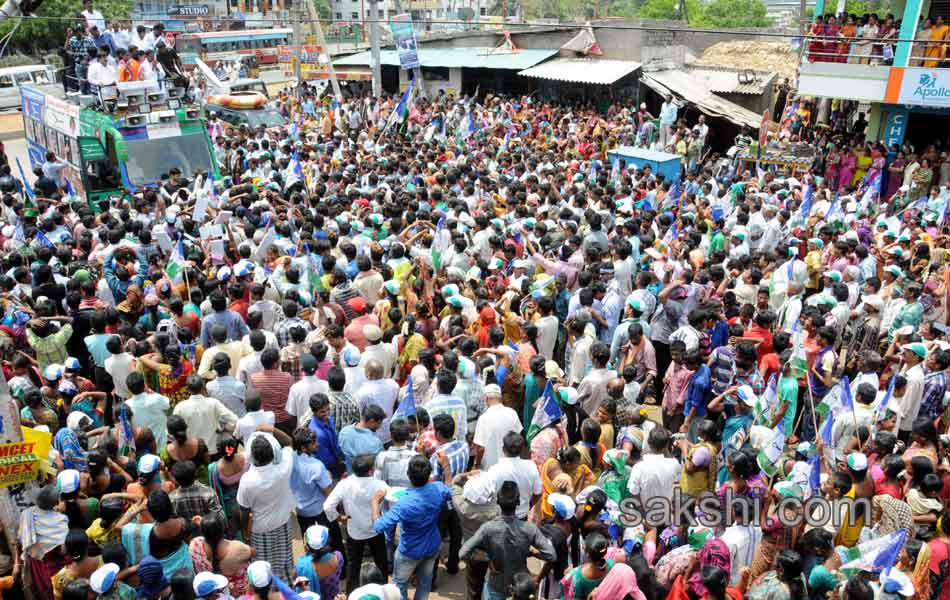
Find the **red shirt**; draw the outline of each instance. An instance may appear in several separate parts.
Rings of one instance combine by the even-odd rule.
[[[773,352],[773,334],[766,328],[762,328],[753,323],[747,329],[743,337],[762,339],[763,341],[756,348],[759,359],[762,360],[765,355]]]
[[[763,379],[767,383],[769,382],[771,377],[775,374],[777,380],[780,368],[780,363],[779,356],[773,352],[772,352],[760,358],[759,367],[760,371],[764,371]]]

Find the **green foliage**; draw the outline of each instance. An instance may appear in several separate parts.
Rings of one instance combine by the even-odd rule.
[[[20,24],[15,33],[11,44],[28,52],[34,52],[62,47],[65,41],[65,30],[73,24],[71,19],[64,17],[73,17],[82,11],[81,0],[43,0],[42,6],[35,12],[35,17],[49,17],[32,19],[8,19],[0,23],[0,35],[5,35],[19,22]],[[104,15],[107,21],[114,19],[129,19],[132,7],[132,0],[94,0],[94,8]]]
[[[703,22],[694,24],[707,27],[737,27],[744,28],[767,27],[772,26],[772,19],[767,16],[766,6],[762,0],[711,0],[704,5],[701,17]],[[693,15],[691,10],[691,25]]]

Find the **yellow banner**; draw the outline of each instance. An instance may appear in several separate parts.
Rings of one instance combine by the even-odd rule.
[[[41,462],[46,462],[48,456],[52,438],[51,434],[23,427],[23,441],[0,444],[0,488],[24,483],[36,479],[39,471]]]

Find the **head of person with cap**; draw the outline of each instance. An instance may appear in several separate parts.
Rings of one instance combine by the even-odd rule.
[[[328,528],[319,524],[314,524],[304,531],[305,554],[298,558],[295,567],[296,576],[306,590],[318,590],[324,597],[335,598],[340,587],[329,588],[328,579],[342,567],[343,557],[339,552],[334,550],[330,542],[330,533]],[[320,582],[320,574],[325,578],[322,586]]]
[[[100,598],[130,598],[135,597],[135,590],[125,583],[116,579],[120,571],[120,566],[115,563],[106,563],[93,572],[89,578],[89,582],[91,591],[99,595]]]
[[[901,352],[904,363],[910,368],[912,368],[922,363],[927,358],[928,354],[926,346],[920,342],[914,342],[901,345]]]
[[[220,598],[230,598],[229,593],[228,580],[225,576],[208,571],[204,571],[196,574],[193,580],[193,587],[196,600],[217,600]]]

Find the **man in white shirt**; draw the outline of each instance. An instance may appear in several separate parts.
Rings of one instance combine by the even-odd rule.
[[[187,387],[191,394],[189,398],[177,404],[172,413],[182,417],[187,424],[189,434],[205,441],[209,449],[217,449],[219,435],[219,431],[232,431],[238,420],[236,415],[215,398],[203,395],[204,389],[204,381],[199,375],[190,375],[187,381]]]
[[[518,414],[512,409],[501,403],[502,396],[500,387],[494,383],[484,387],[485,402],[488,407],[483,414],[479,416],[475,427],[473,439],[476,465],[480,464],[482,469],[488,469],[495,465],[501,457],[503,440],[508,433],[520,434],[522,428]]]
[[[675,485],[679,481],[681,466],[678,461],[665,455],[670,443],[669,433],[664,429],[658,427],[651,431],[648,440],[648,444],[650,452],[643,455],[643,460],[634,465],[631,469],[628,485],[628,490],[634,498],[638,498],[647,510],[646,503],[656,496],[671,501]]]
[[[153,44],[145,26],[140,25],[136,27],[136,32],[131,36],[130,45],[135,47],[140,50],[144,51],[153,49]]]
[[[359,405],[361,415],[368,405],[378,405],[384,412],[386,417],[377,431],[377,435],[384,444],[390,441],[389,423],[393,414],[398,396],[399,386],[395,381],[389,378],[384,378],[382,365],[377,360],[372,360],[364,365],[367,380],[360,387],[355,395],[355,399]]]
[[[99,31],[105,31],[106,25],[104,16],[98,11],[94,9],[92,0],[84,0],[83,5],[83,11],[81,11],[81,15],[85,18],[87,27],[90,28],[95,25]]]
[[[752,508],[746,498],[739,497],[733,499],[731,503],[733,514],[733,524],[726,528],[720,538],[729,548],[732,564],[729,587],[737,587],[741,578],[742,567],[750,567],[758,546],[762,539],[762,532],[760,527],[751,520]]]
[[[339,507],[341,502],[346,515],[347,543],[346,554],[350,557],[362,557],[366,546],[369,546],[376,565],[383,573],[387,573],[387,552],[384,534],[377,534],[373,528],[372,509],[374,495],[379,491],[389,491],[389,485],[373,476],[374,456],[365,454],[354,457],[352,464],[353,475],[342,479],[334,488],[324,503],[325,516],[332,522],[340,515]],[[359,572],[362,564],[362,560],[349,560],[348,564],[347,583],[347,592],[351,592],[358,586]]]
[[[115,69],[108,64],[108,54],[104,53],[100,50],[97,60],[89,65],[87,78],[91,84],[97,87],[100,92],[108,97],[110,93],[109,87],[115,85],[117,81],[117,74]],[[114,90],[111,90],[111,95],[114,95]]]
[[[295,506],[296,500],[289,483],[295,461],[293,450],[288,447],[281,447],[278,437],[288,444],[290,440],[281,432],[275,429],[273,434],[257,432],[247,450],[250,469],[241,477],[236,498],[241,508],[242,526],[245,534],[250,533],[249,544],[258,550],[258,559],[270,561],[273,575],[289,582],[293,573],[290,518]]]
[[[535,323],[538,332],[537,336],[537,340],[539,352],[546,360],[552,360],[557,340],[559,328],[559,322],[554,312],[554,301],[552,297],[548,296],[543,296],[538,302],[538,307],[542,317]]]
[[[167,412],[170,408],[170,402],[168,398],[156,393],[146,392],[144,376],[138,371],[128,374],[126,381],[126,386],[131,396],[125,403],[132,411],[132,425],[153,431],[156,442],[156,447],[162,448],[166,445],[167,437]]]
[[[368,344],[362,353],[360,365],[365,367],[369,362],[374,360],[379,362],[383,370],[382,376],[387,377],[392,377],[397,356],[390,345],[382,341],[382,331],[378,325],[371,324],[363,325],[363,332]]]
[[[130,398],[131,394],[127,386],[127,379],[129,375],[135,368],[136,361],[132,354],[126,352],[122,352],[121,339],[117,336],[113,336],[106,342],[106,349],[113,355],[105,359],[104,364],[104,369],[112,378],[114,385],[114,393],[122,400],[126,400]]]
[[[108,25],[111,29],[111,34],[116,47],[118,49],[128,50],[132,37],[131,30],[125,28],[124,24],[119,21],[115,20]]]
[[[245,404],[247,411],[245,415],[237,420],[234,429],[234,433],[235,437],[241,440],[246,447],[251,435],[258,430],[259,426],[266,425],[274,426],[276,419],[273,411],[261,411],[261,399],[260,395],[256,390],[248,389],[246,396]]]
[[[520,518],[525,518],[533,505],[537,503],[541,496],[542,485],[538,468],[533,461],[520,458],[525,442],[521,434],[512,432],[503,437],[503,457],[487,471],[490,476],[494,478],[497,493],[505,481],[512,481],[517,484],[520,497],[516,515]]]
[[[266,338],[262,330],[252,331],[249,335],[249,342],[252,352],[239,360],[236,378],[249,387],[251,386],[250,381],[252,375],[259,372],[263,371],[263,368],[260,357],[266,346]]]
[[[307,353],[301,356],[300,363],[302,376],[300,380],[294,383],[290,389],[285,409],[289,414],[297,418],[297,427],[307,427],[312,415],[309,404],[311,396],[317,393],[329,395],[329,386],[327,382],[316,377],[317,362],[313,354]]]
[[[923,363],[927,356],[927,348],[921,343],[917,342],[903,345],[901,347],[904,365],[901,371],[907,381],[904,394],[899,404],[901,416],[898,421],[899,437],[902,441],[909,442],[912,429],[919,412],[923,391],[925,375]]]

